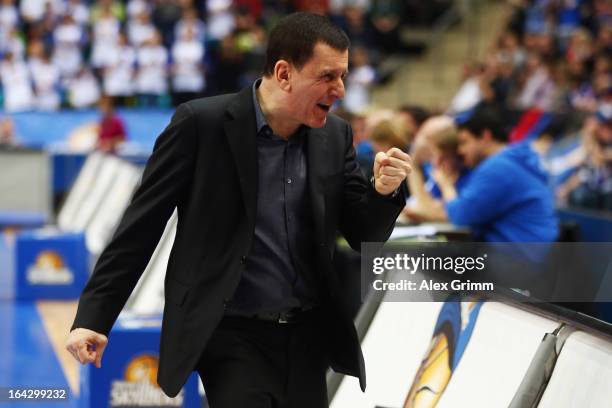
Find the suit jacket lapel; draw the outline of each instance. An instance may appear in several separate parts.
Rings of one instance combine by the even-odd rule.
[[[227,109],[228,114],[224,121],[224,128],[234,159],[238,175],[244,203],[247,216],[250,224],[254,225],[257,201],[258,175],[258,169],[256,135],[256,124],[255,113],[252,101],[252,89],[246,86],[237,96],[235,100]]]
[[[312,205],[313,216],[318,237],[324,240],[325,232],[325,210],[326,206],[325,199],[325,189],[327,184],[328,168],[328,157],[327,134],[323,129],[317,129],[311,128],[307,137],[307,154],[308,176],[309,192]]]

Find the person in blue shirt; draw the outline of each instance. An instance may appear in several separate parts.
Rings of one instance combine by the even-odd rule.
[[[434,174],[444,200],[447,219],[454,224],[469,227],[477,240],[492,242],[551,242],[556,240],[558,233],[558,223],[554,210],[554,202],[552,193],[547,185],[547,176],[540,164],[537,154],[526,144],[507,146],[507,137],[501,125],[501,120],[496,111],[486,106],[480,106],[459,125],[459,152],[466,166],[473,169],[468,184],[458,193],[452,180],[443,170]]]

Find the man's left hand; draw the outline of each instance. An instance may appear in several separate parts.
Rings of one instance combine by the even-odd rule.
[[[387,195],[391,194],[400,187],[401,183],[405,180],[407,176],[411,171],[411,160],[409,155],[397,148],[392,148],[385,152],[380,152],[376,154],[373,171],[375,182],[375,188],[378,193],[382,195]]]

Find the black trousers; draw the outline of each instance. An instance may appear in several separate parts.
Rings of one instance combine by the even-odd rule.
[[[295,323],[280,323],[247,318],[226,316],[213,334],[196,369],[202,380],[210,408],[317,408],[328,407],[326,380],[325,376],[329,363],[318,313],[313,311],[305,319]]]

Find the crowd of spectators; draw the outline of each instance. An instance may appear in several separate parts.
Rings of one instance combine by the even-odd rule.
[[[414,11],[416,6],[400,0],[329,0],[317,1],[285,0],[281,1],[259,0],[0,0],[0,46],[1,104],[7,112],[93,107],[104,94],[113,97],[119,106],[169,107],[195,97],[235,91],[250,84],[261,73],[267,32],[279,17],[293,11],[311,11],[327,15],[347,31],[354,47],[351,60],[354,70],[347,82],[347,109],[360,112],[369,102],[369,89],[377,80],[376,65],[387,55],[403,48],[399,33],[407,11]],[[430,12],[430,8],[416,7],[423,13]]]
[[[450,105],[448,112],[454,114],[468,110],[480,103],[494,106],[505,116],[510,142],[530,142],[541,157],[544,166],[550,174],[550,183],[559,205],[569,204],[596,209],[612,210],[612,3],[604,0],[575,0],[571,1],[551,0],[509,1],[512,11],[505,30],[482,62],[466,68],[466,80]]]
[[[377,68],[388,54],[402,51],[401,28],[419,8],[419,2],[366,0],[286,1],[245,0],[129,0],[125,1],[109,0],[0,0],[0,65],[2,105],[5,111],[92,107],[108,94],[121,106],[170,106],[198,96],[232,92],[249,85],[261,74],[267,31],[280,16],[299,9],[326,14],[346,31],[351,39],[350,72],[345,82],[346,96],[337,112],[351,121],[359,160],[367,173],[375,153],[396,146],[411,151],[422,172],[422,189],[411,179],[413,202],[423,202],[423,191],[442,204],[443,196],[438,181],[442,168],[453,169],[458,195],[469,180],[469,167],[464,164],[456,134],[448,122],[452,117],[455,124],[476,107],[486,105],[500,114],[509,144],[524,143],[538,155],[558,205],[567,204],[612,211],[612,4],[604,0],[509,0],[510,15],[502,32],[482,61],[466,66],[464,83],[444,111],[430,112],[419,106],[406,106],[394,111],[373,111],[370,105],[370,90],[379,79]],[[403,214],[418,221],[420,208],[437,206],[417,205]],[[447,118],[440,118],[419,130],[429,115],[446,114]],[[433,219],[449,217],[440,210]]]
[[[393,112],[370,112],[362,116],[345,113],[357,129],[367,128],[357,132],[357,150],[360,161],[367,164],[376,152],[398,143],[413,154],[414,170],[409,181],[411,197],[403,214],[410,221],[447,221],[468,226],[474,231],[483,231],[481,238],[499,240],[554,240],[551,230],[555,223],[550,218],[554,206],[573,206],[612,212],[612,3],[605,1],[524,0],[508,2],[510,11],[506,26],[481,62],[466,66],[464,83],[446,108],[428,113],[418,106],[405,107]],[[473,114],[484,110],[501,119],[500,130],[490,129],[492,143],[483,142],[482,128],[466,128]],[[503,224],[529,205],[538,210],[527,213],[538,214],[536,218],[521,216],[508,223],[509,230]],[[467,163],[471,142],[479,144],[479,161]],[[537,237],[527,234],[544,221],[545,225]],[[453,187],[451,197],[443,197],[449,185]],[[494,147],[495,155],[488,151],[490,145]],[[521,196],[524,204],[515,203]],[[541,205],[534,207],[534,199]],[[433,117],[425,121],[429,113]],[[472,178],[474,172],[479,180]]]

